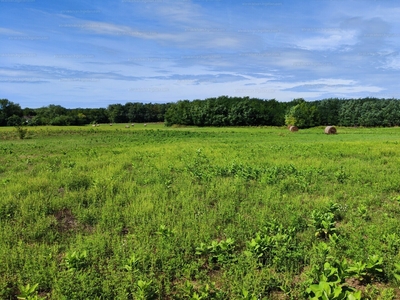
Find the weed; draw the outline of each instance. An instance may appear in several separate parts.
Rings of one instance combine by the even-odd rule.
[[[19,139],[23,139],[27,136],[28,130],[28,129],[21,126],[16,126],[15,128]]]
[[[156,233],[156,234],[161,236],[165,238],[168,237],[170,237],[174,235],[174,231],[170,229],[166,226],[165,225],[161,225],[160,224],[159,229]]]
[[[135,299],[142,300],[148,300],[157,299],[157,293],[153,283],[151,280],[147,281],[143,280],[138,280],[137,284],[137,288],[135,294]]]
[[[357,209],[359,216],[365,220],[370,220],[370,216],[369,216],[367,207],[364,205],[360,205]]]
[[[83,269],[87,267],[88,265],[88,258],[87,251],[85,250],[81,252],[75,251],[66,253],[64,258],[65,264],[68,270],[71,271],[78,271]]]
[[[314,227],[316,229],[315,236],[325,239],[328,239],[332,234],[336,232],[335,223],[336,225],[334,213],[328,212],[322,212],[315,210],[313,210],[311,214],[311,223],[310,225]]]
[[[338,183],[342,184],[345,183],[346,180],[350,177],[344,170],[343,165],[342,167],[341,165],[340,170],[339,170],[334,173],[334,175]]]
[[[22,285],[19,286],[20,293],[17,297],[17,299],[22,300],[34,300],[45,299],[43,298],[38,296],[37,289],[39,284],[37,283],[33,285],[28,284],[24,286]]]
[[[376,255],[371,255],[366,263],[359,261],[355,262],[352,266],[347,269],[348,274],[354,277],[360,281],[364,283],[368,283],[374,280],[379,279],[383,277],[383,258]]]
[[[125,266],[124,264],[123,269],[129,272],[131,272],[135,273],[139,271],[139,267],[141,260],[141,259],[134,254],[132,254],[128,260],[127,259]]]
[[[344,270],[339,267],[332,266],[328,261],[324,265],[323,272],[321,275],[318,283],[310,285],[306,290],[307,295],[311,298],[308,299],[319,300],[343,300],[348,299],[361,300],[361,291],[357,291],[353,288],[347,285],[345,282]]]
[[[210,263],[218,263],[222,264],[227,262],[235,258],[234,252],[235,246],[235,241],[231,238],[227,238],[226,240],[216,241],[217,240],[212,241],[210,245],[206,246],[206,244],[202,243],[196,249],[196,254],[201,256],[208,255]]]

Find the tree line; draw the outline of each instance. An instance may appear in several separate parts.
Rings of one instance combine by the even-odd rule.
[[[288,102],[279,102],[274,99],[268,100],[245,97],[244,98],[222,96],[221,97],[190,101],[186,100],[171,104],[165,115],[165,122],[166,126],[175,125],[216,126],[257,126],[261,125],[272,126],[294,125],[300,128],[308,128],[321,125],[358,126],[374,127],[379,126],[400,126],[400,101],[396,99],[363,98],[359,99],[346,99],[332,98],[308,102],[301,98]]]
[[[22,109],[20,105],[12,102],[6,99],[0,99],[0,126],[11,126],[28,125],[32,126],[45,125],[55,125],[59,126],[78,125],[105,123],[130,123],[135,122],[139,123],[146,122],[163,122],[165,113],[170,104],[167,103],[161,104],[145,103],[133,103],[129,102],[125,104],[112,104],[105,108],[82,108],[68,109],[58,105],[51,105],[44,107],[34,109],[30,108],[26,108]]]
[[[357,99],[346,99],[332,98],[314,101],[306,101],[301,98],[288,102],[279,102],[274,99],[267,100],[258,98],[221,96],[214,98],[209,98],[202,100],[183,100],[173,103],[140,103],[112,104],[105,108],[82,108],[68,109],[58,105],[52,105],[35,109],[29,108],[22,109],[20,105],[5,99],[0,99],[0,126],[37,125],[81,125],[93,123],[164,122],[166,126],[177,125],[210,126],[275,126],[292,125],[302,128],[306,128],[323,125],[354,126],[374,127],[379,126],[400,126],[400,101],[396,99],[363,98]]]

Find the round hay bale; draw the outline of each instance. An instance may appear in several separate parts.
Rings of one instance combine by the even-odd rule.
[[[336,134],[337,132],[336,128],[333,126],[327,126],[325,129],[325,134]]]
[[[292,132],[297,132],[299,130],[297,126],[290,126],[289,130]]]

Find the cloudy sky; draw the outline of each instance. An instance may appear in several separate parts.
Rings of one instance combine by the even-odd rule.
[[[371,97],[388,98],[400,98],[399,76],[400,72],[400,7],[397,0],[317,0],[301,1],[279,0],[175,0],[130,0],[98,1],[0,0],[0,96],[22,106],[35,108],[55,103],[68,108],[83,107],[105,107],[109,104],[132,102],[172,102],[184,99],[201,99],[223,95],[234,96],[246,96],[287,101],[302,97],[308,101],[332,97],[347,98]]]

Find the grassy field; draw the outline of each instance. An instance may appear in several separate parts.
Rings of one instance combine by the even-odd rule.
[[[399,299],[400,257],[400,128],[338,128],[338,135],[325,135],[320,127],[292,133],[285,128],[260,127],[248,128],[167,128],[160,124],[138,124],[130,128],[115,124],[96,127],[46,127],[28,128],[26,139],[19,140],[15,128],[0,128],[0,299],[84,299]]]

